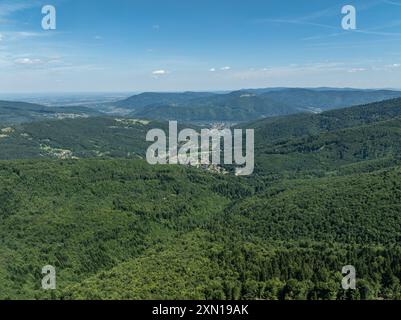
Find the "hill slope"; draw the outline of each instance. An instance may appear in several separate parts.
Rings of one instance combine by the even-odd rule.
[[[100,112],[84,107],[59,107],[55,108],[34,104],[22,102],[6,101],[0,101],[0,124],[13,124],[34,121],[48,119],[60,119],[65,118],[86,117],[100,114]]]
[[[144,157],[149,143],[146,142],[146,133],[154,127],[168,130],[167,124],[134,119],[103,117],[93,117],[85,118],[43,121],[27,123],[0,128],[0,159],[52,158],[57,159],[100,157],[114,157],[133,158]]]
[[[261,142],[274,142],[300,136],[313,135],[328,131],[356,126],[373,123],[380,121],[390,120],[395,118],[401,116],[401,99],[397,98],[364,105],[359,105],[346,108],[328,111],[318,114],[307,114],[305,113],[293,115],[286,117],[279,117],[264,119],[254,122],[241,125],[240,127],[249,128],[254,128]]]
[[[264,120],[247,125],[256,128],[256,173],[244,178],[218,174],[183,166],[151,166],[142,160],[135,160],[145,149],[144,135],[147,130],[167,124],[132,119],[94,118],[47,121],[2,128],[0,142],[3,157],[42,157],[42,160],[0,161],[0,298],[121,299],[401,299],[401,208],[399,202],[401,195],[401,99],[387,101],[317,114],[303,114]],[[51,293],[40,290],[41,268],[48,264],[55,265],[57,272],[57,290]],[[345,292],[341,287],[341,267],[351,264],[357,268],[358,279],[357,290]],[[83,159],[49,160],[62,157],[70,158],[78,155],[85,157],[117,158],[126,157],[130,159]]]
[[[223,121],[228,122],[239,122],[255,120],[267,117],[286,115],[302,112],[317,112],[340,108],[401,97],[401,92],[386,90],[308,89],[298,89],[279,88],[275,89],[242,90],[221,94],[188,92],[184,93],[143,93],[115,103],[112,106],[132,111],[130,116],[150,119],[201,122]]]
[[[352,293],[354,298],[400,298],[401,226],[400,213],[401,168],[396,167],[378,171],[335,178],[319,178],[304,180],[283,180],[269,186],[255,189],[242,179],[209,174],[194,169],[172,166],[152,167],[142,162],[121,160],[81,160],[77,161],[58,161],[0,162],[0,235],[0,277],[2,298],[46,298],[52,295],[40,289],[41,266],[53,264],[58,272],[58,289],[52,296],[67,299],[140,299],[206,298],[323,299],[346,298],[347,294],[341,288],[341,267],[348,264],[355,265],[359,274],[358,290]]]
[[[101,272],[79,284],[66,288],[62,295],[66,299],[97,299],[240,299],[321,299],[378,298],[401,299],[400,275],[401,249],[399,245],[401,221],[400,213],[401,207],[397,200],[400,196],[401,168],[397,168],[368,174],[337,178],[333,180],[319,179],[310,181],[286,182],[258,195],[236,202],[219,215],[213,216],[208,227],[188,233],[175,241],[147,251],[139,257],[119,265],[109,271]],[[346,293],[341,288],[341,268],[348,264],[354,265],[358,271],[358,290]]]

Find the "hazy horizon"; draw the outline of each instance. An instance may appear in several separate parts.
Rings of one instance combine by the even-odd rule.
[[[287,89],[299,89],[314,90],[318,89],[337,90],[369,90],[376,91],[380,90],[401,91],[401,88],[375,87],[370,88],[368,87],[328,87],[324,86],[318,87],[304,87],[300,86],[288,87],[282,87],[275,86],[271,87],[248,87],[229,89],[223,89],[187,90],[161,90],[155,91],[151,90],[137,91],[134,90],[130,91],[82,91],[38,92],[0,92],[0,97],[5,96],[50,96],[60,96],[67,95],[65,96],[84,95],[135,95],[145,93],[173,93],[196,92],[228,93],[230,92],[251,90],[280,89],[286,90]]]

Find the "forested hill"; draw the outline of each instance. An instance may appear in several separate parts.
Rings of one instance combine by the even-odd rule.
[[[347,109],[329,111],[318,115],[304,114],[259,121],[250,125],[256,129],[255,172],[251,177],[237,177],[184,166],[165,165],[151,166],[139,158],[146,149],[145,134],[152,127],[166,128],[166,124],[135,119],[101,117],[44,121],[0,127],[0,154],[3,159],[14,158],[0,163],[0,298],[23,299],[275,299],[401,299],[401,142],[401,98]],[[355,265],[358,275],[357,290],[345,292],[341,287],[341,270],[344,265]],[[50,292],[41,290],[41,268],[49,263],[57,269],[57,290]]]
[[[336,110],[328,111],[321,114],[304,114],[268,119],[249,124],[243,126],[255,128],[256,143],[255,147],[256,165],[256,173],[267,174],[287,174],[297,172],[307,172],[315,174],[333,174],[354,163],[368,162],[372,165],[380,166],[382,162],[397,162],[401,155],[400,135],[401,115],[401,99],[394,99],[382,102]]]
[[[176,104],[185,103],[190,101],[194,99],[211,97],[217,95],[217,94],[205,92],[194,92],[172,93],[167,93],[149,92],[147,93],[143,93],[136,95],[130,97],[116,102],[115,105],[119,107],[134,109],[138,109],[157,104],[159,105],[164,104]]]
[[[229,122],[239,122],[256,120],[261,118],[293,114],[301,112],[318,112],[355,105],[387,100],[393,98],[401,97],[401,92],[388,90],[328,89],[277,88],[275,89],[254,89],[235,91],[227,93],[186,92],[182,93],[143,93],[112,104],[115,107],[131,111],[131,116],[149,119],[168,120],[172,119],[181,121],[200,122],[224,121]]]
[[[388,120],[401,116],[401,98],[397,98],[364,105],[353,106],[348,108],[339,109],[328,111],[318,114],[304,113],[292,115],[284,117],[275,117],[239,125],[238,128],[254,128],[260,141],[271,142],[275,142],[291,138],[317,134],[324,132],[369,124],[376,122]]]
[[[0,159],[18,159],[41,158],[63,159],[100,157],[117,158],[143,158],[149,145],[146,141],[146,133],[153,128],[159,128],[168,131],[168,124],[135,119],[104,117],[91,117],[89,118],[81,118],[33,122],[16,125],[0,127]]]
[[[0,101],[0,125],[5,124],[12,124],[35,121],[39,120],[85,117],[96,115],[100,115],[101,113],[91,109],[83,107],[48,107],[41,105],[23,102],[7,101]]]
[[[194,99],[183,103],[165,104],[161,104],[157,103],[137,109],[130,114],[134,116],[149,119],[170,120],[174,119],[187,122],[207,122],[218,121],[233,122],[244,121],[266,117],[270,117],[278,115],[285,115],[299,112],[303,110],[307,110],[307,108],[298,109],[284,103],[276,101],[267,96],[251,94],[245,91],[238,91],[227,94],[222,94],[201,98]]]
[[[109,271],[103,271],[79,284],[67,287],[61,297],[79,299],[85,298],[168,299],[299,299],[401,299],[401,250],[399,246],[401,221],[399,200],[400,194],[401,169],[398,167],[373,173],[330,179],[322,179],[294,182],[285,181],[252,196],[244,197],[244,192],[236,194],[222,212],[212,214],[202,227],[194,225],[176,240],[149,249],[140,256],[118,265]],[[348,264],[354,265],[358,271],[358,290],[345,292],[341,288],[341,268]],[[228,182],[215,189],[224,194],[231,188]]]
[[[160,93],[155,92],[143,93],[115,102],[100,102],[86,106],[54,107],[46,106],[30,103],[10,101],[0,101],[0,124],[14,124],[40,120],[85,117],[109,114],[134,118],[163,121],[170,120],[177,120],[181,122],[200,123],[226,122],[233,123],[252,121],[264,118],[283,116],[305,112],[312,113],[318,113],[336,108],[343,108],[359,104],[381,101],[393,98],[401,97],[401,91],[382,90],[332,89],[275,88],[270,89],[256,89],[242,90],[224,93],[202,92]]]
[[[336,177],[277,181],[266,185],[261,181],[250,182],[236,177],[209,174],[200,170],[176,166],[149,166],[145,162],[128,160],[70,160],[66,161],[28,161],[0,162],[0,257],[0,298],[125,299],[292,299],[401,298],[400,280],[401,276],[401,219],[400,213],[401,167],[397,166],[379,170]],[[50,293],[40,289],[41,267],[48,264],[56,266],[58,289]],[[341,268],[350,263],[358,269],[358,290],[345,292],[341,288]]]
[[[291,160],[298,168],[314,166],[315,162],[305,163],[301,158],[293,157],[290,152],[299,151],[302,157],[308,156],[315,157],[319,152],[326,153],[331,150],[335,153],[346,153],[343,145],[347,145],[347,150],[355,150],[355,158],[371,159],[362,148],[368,148],[369,143],[383,143],[380,152],[372,152],[380,157],[389,152],[398,153],[397,120],[401,115],[401,99],[394,99],[376,103],[329,111],[319,114],[300,114],[283,117],[276,117],[238,126],[244,128],[255,128],[257,158],[267,152],[280,155],[270,163],[285,163]],[[39,158],[77,158],[100,157],[124,157],[133,158],[144,157],[149,144],[145,140],[146,132],[153,128],[160,128],[168,132],[167,122],[148,121],[131,118],[91,117],[81,118],[33,122],[17,125],[0,125],[0,159]],[[331,159],[335,162],[341,158],[331,155]],[[186,123],[181,123],[180,128],[187,127]],[[283,167],[278,166],[275,170],[280,171]],[[334,137],[338,143],[333,143]],[[338,147],[336,151],[332,148]],[[368,135],[372,138],[367,139]]]

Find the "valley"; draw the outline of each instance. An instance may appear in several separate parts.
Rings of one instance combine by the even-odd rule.
[[[36,118],[38,107],[17,104],[19,119],[30,119],[0,125],[0,299],[286,299],[401,299],[401,207],[399,201],[401,197],[401,98],[382,101],[315,113],[308,112],[268,118],[239,124],[235,128],[255,128],[255,172],[247,177],[235,176],[231,166],[224,166],[225,173],[178,165],[150,165],[144,160],[147,148],[146,133],[154,127],[168,131],[168,121],[159,119],[109,116],[95,114],[71,119]],[[55,266],[57,273],[57,290],[45,291],[40,288],[41,268],[49,264]],[[342,268],[346,265],[354,265],[358,274],[357,290],[347,291],[341,288]],[[179,130],[188,126],[184,123],[179,123]]]
[[[265,89],[245,89],[236,91],[219,93],[209,92],[146,92],[129,96],[129,93],[90,94],[37,96],[22,95],[18,96],[26,102],[10,101],[0,101],[0,123],[18,123],[36,120],[79,117],[100,116],[112,116],[167,121],[171,120],[205,126],[209,126],[215,123],[225,123],[231,125],[279,116],[283,116],[301,113],[320,113],[325,111],[397,98],[401,97],[401,91],[328,88],[267,88]]]

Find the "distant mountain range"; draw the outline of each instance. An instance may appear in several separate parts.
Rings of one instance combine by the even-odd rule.
[[[0,101],[0,124],[11,124],[28,122],[46,119],[82,118],[104,115],[124,116],[130,118],[161,121],[176,120],[182,123],[207,124],[218,122],[235,123],[249,122],[267,118],[303,113],[315,114],[330,110],[381,101],[401,97],[401,91],[383,90],[373,90],[322,88],[310,89],[267,88],[263,89],[252,89],[242,90],[225,93],[202,92],[160,93],[155,92],[141,93],[120,101],[81,104],[74,106],[46,106],[34,103],[7,101]]]
[[[318,113],[333,109],[336,109],[386,100],[401,97],[401,91],[383,90],[374,90],[323,88],[308,89],[296,88],[265,88],[241,90],[226,93],[202,92],[161,93],[156,92],[142,93],[114,102],[105,102],[82,104],[75,106],[45,106],[35,103],[0,101],[0,123],[8,124],[29,122],[46,119],[57,119],[106,115],[124,116],[134,118],[163,121],[170,120],[176,120],[182,122],[199,124],[219,122],[241,123],[279,116],[290,115],[300,113]]]
[[[287,115],[303,112],[317,113],[333,109],[347,107],[401,97],[401,91],[383,90],[373,90],[322,88],[311,89],[293,88],[268,88],[266,89],[253,89],[241,90],[222,94],[203,92],[161,93],[142,93],[117,102],[112,104],[115,108],[126,110],[129,116],[159,120],[175,120],[189,122],[210,122],[214,121],[237,122],[242,122],[255,120],[268,117]]]

